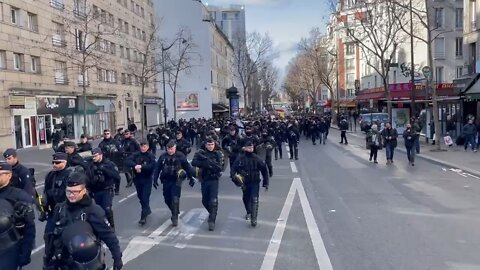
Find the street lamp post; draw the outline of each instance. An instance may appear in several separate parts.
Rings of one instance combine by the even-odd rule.
[[[414,55],[414,51],[413,23],[413,17],[412,4],[412,0],[410,0],[410,29],[411,32],[410,35],[411,63],[411,100],[411,117],[415,117],[416,113],[415,97],[416,93],[415,94],[416,89],[415,84],[415,76]]]

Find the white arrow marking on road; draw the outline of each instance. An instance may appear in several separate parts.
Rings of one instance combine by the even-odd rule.
[[[45,248],[45,244],[42,244],[42,245],[34,249],[31,253],[32,255],[37,253],[38,252],[44,249]]]
[[[163,240],[172,232],[170,231],[168,235],[162,236],[161,233],[171,225],[171,221],[167,220],[159,227],[148,236],[137,236],[132,239],[129,243],[127,247],[123,252],[122,261],[123,259],[124,264],[135,259],[146,252],[153,248],[154,246],[159,244]],[[181,215],[184,213],[182,212],[179,214]]]
[[[298,192],[301,204],[316,257],[319,269],[324,270],[333,270],[333,268],[322,238],[318,228],[317,224],[300,178],[294,178],[279,218],[266,253],[260,270],[273,270],[286,226],[295,195]]]
[[[297,167],[296,166],[294,162],[290,162],[291,169],[293,173],[298,173]]]
[[[189,211],[180,221],[179,231],[177,243],[174,247],[181,249],[185,248],[188,245],[182,240],[188,240],[192,239],[195,234],[199,229],[209,215],[205,209],[201,208],[197,208]]]

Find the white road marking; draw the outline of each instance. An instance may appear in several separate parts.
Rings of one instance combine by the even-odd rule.
[[[296,166],[294,162],[290,162],[291,169],[293,173],[298,173],[297,167]]]
[[[473,175],[469,173],[464,173],[467,175],[474,178],[479,179],[480,179],[480,177],[479,177],[475,175]]]
[[[289,160],[291,158],[290,155],[290,149],[288,145],[286,145],[285,148],[286,148],[286,152],[288,156]]]
[[[198,209],[193,209],[186,213],[184,217],[180,220],[178,229],[179,231],[177,242],[175,245],[175,248],[184,249],[182,248],[188,247],[186,241],[191,240],[196,233],[209,215],[205,209],[201,208],[196,208]]]
[[[294,178],[277,223],[260,270],[273,270],[288,219],[295,195],[298,192],[301,204],[310,236],[314,249],[319,269],[324,270],[333,270],[333,268],[315,219],[309,202],[300,178]]]
[[[137,258],[141,255],[148,251],[165,239],[173,231],[171,231],[166,235],[160,235],[171,225],[171,221],[168,219],[159,227],[148,236],[137,236],[132,239],[127,246],[127,248],[123,252],[122,261],[123,259],[124,264]],[[180,211],[180,215],[184,214]]]
[[[42,245],[34,249],[31,253],[32,255],[37,253],[45,248],[45,244],[42,244]]]
[[[130,198],[136,195],[137,193],[138,192],[134,192],[132,193],[126,197],[118,201],[118,203],[122,203],[129,199]]]

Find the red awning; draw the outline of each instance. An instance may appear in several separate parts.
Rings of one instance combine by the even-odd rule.
[[[385,94],[382,90],[381,92],[369,92],[363,93],[361,92],[356,98],[356,100],[361,101],[369,101],[370,99],[375,100],[376,100],[380,99],[385,98]]]

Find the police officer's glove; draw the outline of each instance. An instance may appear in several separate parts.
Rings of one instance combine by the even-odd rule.
[[[190,177],[189,184],[192,188],[193,187],[194,187],[196,180],[193,176],[191,179]]]
[[[121,270],[123,267],[123,263],[121,259],[116,260],[114,261],[113,270]]]
[[[153,187],[156,189],[158,189],[159,183],[158,185],[158,181],[154,181],[153,183]]]
[[[33,209],[31,205],[25,202],[20,202],[20,201],[15,203],[14,208],[15,214],[14,212],[14,217],[16,221],[16,223],[20,223],[24,225],[25,222],[34,218],[34,214]]]

